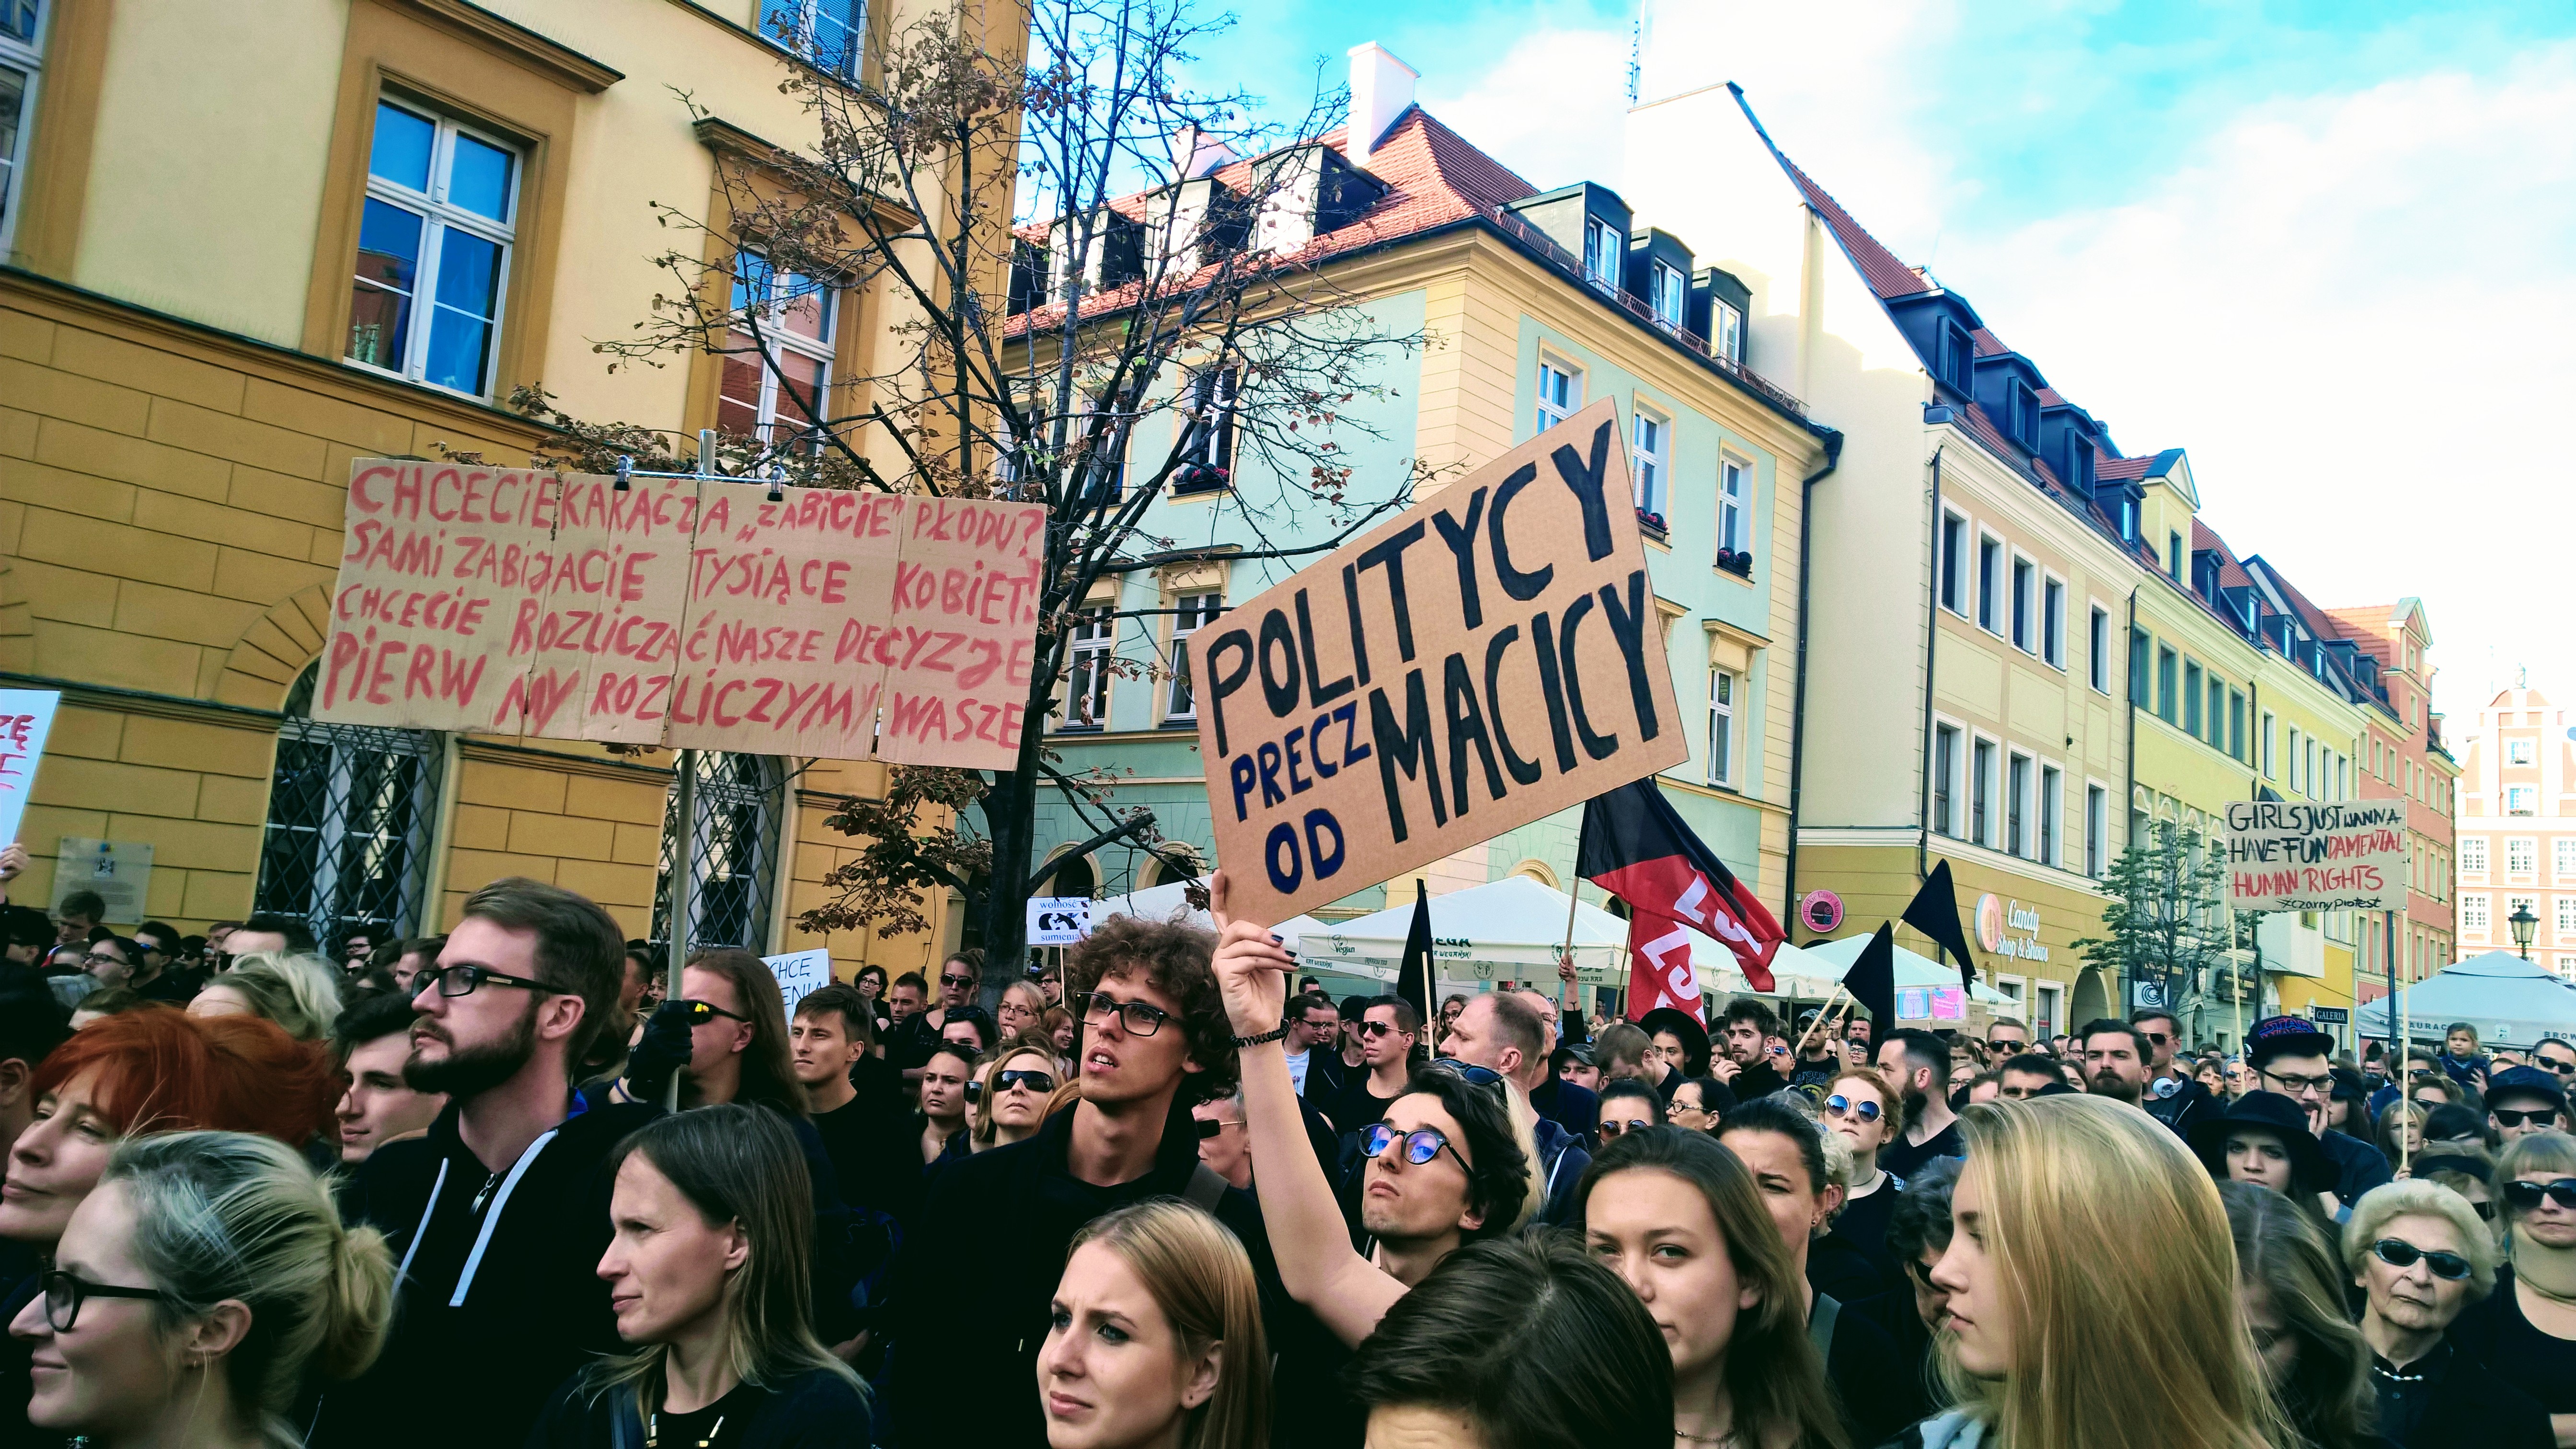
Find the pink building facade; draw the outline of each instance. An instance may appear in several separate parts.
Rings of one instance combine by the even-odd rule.
[[[2375,659],[2388,697],[2385,711],[2366,711],[2367,735],[2360,743],[2359,789],[2362,798],[2408,800],[2408,907],[2394,925],[2383,917],[2367,917],[2355,970],[2355,999],[2365,1003],[2387,995],[2392,959],[2398,979],[2412,983],[2437,972],[2459,957],[2456,786],[2462,767],[2446,747],[2442,717],[2431,710],[2430,620],[2421,600],[2408,596],[2392,604],[2326,609],[2341,638]]]
[[[2537,917],[2530,958],[2576,980],[2576,713],[2520,683],[2495,695],[2478,713],[2472,732],[2463,733],[2457,826],[2459,950],[2463,956],[2516,947],[2508,921],[2518,906]]]

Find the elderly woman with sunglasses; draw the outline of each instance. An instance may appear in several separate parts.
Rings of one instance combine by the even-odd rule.
[[[2465,1351],[2538,1400],[2562,1443],[2576,1436],[2576,1136],[2546,1130],[2510,1141],[2492,1174],[2502,1206],[2509,1264],[2498,1271],[2495,1290],[2461,1314],[2449,1337]]]
[[[2406,1449],[2548,1445],[2554,1441],[2549,1416],[2523,1386],[2492,1369],[2447,1332],[2471,1305],[2488,1296],[2494,1285],[2498,1254],[2492,1238],[2463,1197],[2431,1182],[2411,1180],[2380,1186],[2363,1195],[2343,1229],[2342,1248],[2346,1269],[2366,1297],[2359,1325],[2372,1354],[2370,1379],[2377,1398],[2379,1434]]]

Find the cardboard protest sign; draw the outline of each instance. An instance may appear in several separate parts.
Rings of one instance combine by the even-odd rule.
[[[1218,857],[1228,864],[1236,915],[1281,921],[1688,758],[1636,517],[1615,404],[1601,401],[1192,634],[1188,639]]]
[[[761,957],[778,982],[789,1020],[793,1020],[796,1004],[807,995],[833,982],[829,949],[815,948],[808,950]]]
[[[353,467],[341,568],[315,713],[323,720],[652,745],[990,768],[1016,765],[1034,640],[1045,513],[1043,505],[791,488],[700,478],[612,478],[417,462],[359,460]]]
[[[59,691],[0,689],[0,846],[17,841],[18,832],[60,698]]]
[[[2406,906],[2405,846],[2407,805],[2400,799],[2323,804],[2275,801],[2232,802],[2226,809],[2229,903],[2237,911],[2296,911],[2350,909],[2403,910]]]

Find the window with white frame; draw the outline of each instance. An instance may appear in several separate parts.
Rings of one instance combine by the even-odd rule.
[[[2459,902],[2461,927],[2466,930],[2484,933],[2489,929],[2489,910],[2490,898],[2484,894],[2462,895]]]
[[[2261,772],[2268,778],[2278,778],[2275,749],[2276,739],[2276,716],[2269,712],[2263,712],[2261,719],[2260,743],[2261,757]]]
[[[2056,984],[2042,983],[2035,987],[2036,1006],[2031,1028],[2036,1038],[2049,1038],[2056,1034],[2054,1028],[2063,1020],[2061,1004],[2064,989]]]
[[[1721,357],[1740,363],[1743,359],[1743,317],[1736,307],[1721,299],[1712,298],[1711,307],[1711,334],[1709,339],[1712,349]]]
[[[1238,372],[1237,368],[1205,369],[1188,379],[1189,405],[1180,424],[1187,430],[1182,442],[1180,463],[1173,475],[1173,491],[1183,493],[1220,489],[1230,485],[1235,443]]]
[[[1939,585],[1941,606],[1963,617],[1968,613],[1969,562],[1966,556],[1969,522],[1963,515],[1945,512],[1942,517],[1940,531]]]
[[[1624,253],[1621,236],[1600,217],[1587,216],[1584,237],[1584,269],[1587,280],[1604,290],[1617,291],[1619,284],[1618,276]]]
[[[2553,862],[2553,874],[2560,878],[2576,877],[2576,837],[2560,837],[2553,840],[2552,846]]]
[[[2554,930],[2560,938],[2576,934],[2576,895],[2562,895],[2554,897]]]
[[[1635,476],[1635,505],[1641,512],[1661,517],[1665,511],[1666,456],[1669,445],[1670,424],[1663,418],[1640,407],[1632,413],[1632,470]]]
[[[2055,865],[2059,862],[2062,785],[2062,771],[2056,767],[2044,765],[2039,770],[2038,826],[2037,858],[2042,864]]]
[[[2505,740],[2506,750],[2506,763],[2513,765],[2530,765],[2534,756],[2533,741],[2527,738]]]
[[[1977,611],[1976,621],[1980,627],[1999,633],[2002,629],[2001,610],[2004,581],[2002,577],[2003,544],[1991,535],[1981,535],[1978,542]]]
[[[2004,849],[2016,856],[2029,856],[2032,849],[2032,760],[2027,756],[2016,753],[2010,756],[2008,771],[2006,836]]]
[[[859,79],[866,32],[866,0],[762,0],[759,30],[764,38],[787,48],[831,74],[853,81]]]
[[[2052,578],[2045,578],[2042,589],[2041,630],[2041,655],[2047,663],[2062,669],[2064,665],[2064,646],[2066,590],[2062,581]]]
[[[1748,551],[1751,541],[1747,521],[1747,507],[1751,490],[1750,465],[1731,456],[1721,455],[1718,475],[1716,548],[1727,552]]]
[[[1960,761],[1960,730],[1954,725],[1937,724],[1935,730],[1932,766],[1932,830],[1947,837],[1960,834],[1960,818],[1957,808],[1957,772]]]
[[[8,252],[19,204],[16,183],[23,171],[29,133],[32,127],[47,5],[44,0],[0,0],[0,256]]]
[[[1216,591],[1179,595],[1174,601],[1171,656],[1172,676],[1168,683],[1164,718],[1168,721],[1186,721],[1194,719],[1195,706],[1188,638],[1223,612],[1222,595]]]
[[[1737,676],[1730,671],[1713,668],[1710,674],[1707,758],[1707,781],[1716,785],[1731,785],[1733,781],[1734,723]]]
[[[2536,814],[2536,787],[2527,785],[2513,785],[2506,788],[2506,814],[2514,816],[2532,816]]]
[[[1978,739],[1973,742],[1971,768],[1970,837],[1982,846],[1993,844],[1991,803],[1994,784],[1996,747],[1990,740]]]
[[[1659,322],[1671,329],[1681,329],[1686,315],[1688,282],[1680,271],[1662,262],[1651,263],[1649,303]]]
[[[2506,869],[2509,875],[2530,875],[2536,871],[2537,841],[2529,838],[2508,838],[2505,843]]]
[[[1578,375],[1543,359],[1538,363],[1536,397],[1536,431],[1541,432],[1562,423],[1581,406],[1582,396]]]
[[[737,251],[732,288],[732,318],[719,383],[717,426],[729,435],[758,441],[770,451],[816,447],[817,419],[831,416],[826,392],[831,384],[837,291],[816,279],[774,267],[763,252],[747,248]]]
[[[2460,870],[2467,873],[2484,874],[2488,867],[2488,843],[2486,837],[2462,837],[2458,844],[2458,865]]]
[[[490,393],[518,207],[521,156],[516,148],[421,106],[384,99],[377,104],[344,356],[355,364],[475,397]],[[24,0],[0,0],[1,9]]]
[[[1097,728],[1106,724],[1116,622],[1114,604],[1104,603],[1078,612],[1069,641],[1063,728]]]
[[[2088,681],[2092,690],[2109,695],[2109,681],[2112,676],[2109,643],[2111,637],[2109,612],[2097,605],[2089,609],[2088,630]]]
[[[2099,878],[2103,875],[2107,849],[2107,790],[2100,786],[2088,786],[2086,794],[2085,827],[2085,872],[2088,877]]]
[[[2029,560],[2015,556],[2011,563],[2010,638],[2014,646],[2029,653],[2037,650],[2036,627],[2037,600],[2035,596],[2036,569]]]

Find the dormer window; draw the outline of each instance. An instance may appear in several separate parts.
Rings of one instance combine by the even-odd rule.
[[[1669,329],[1678,329],[1683,325],[1687,306],[1687,280],[1681,272],[1658,260],[1651,265],[1649,303],[1659,322]]]
[[[1586,280],[1605,291],[1617,291],[1617,276],[1624,249],[1624,239],[1603,219],[1597,216],[1586,216],[1584,235],[1584,268]]]
[[[1974,350],[1967,330],[1945,320],[1942,324],[1939,369],[1939,380],[1961,393],[1972,393],[1973,387]]]
[[[1743,322],[1741,313],[1731,304],[1723,300],[1711,299],[1710,340],[1713,351],[1727,360],[1740,363],[1743,358]]]
[[[2135,500],[2123,495],[2117,503],[2116,513],[2120,536],[2124,542],[2134,544],[2138,542],[2138,506]]]
[[[2168,540],[2167,565],[2169,574],[2176,583],[2181,583],[2183,579],[2184,560],[2182,537],[2179,532],[2169,530]]]
[[[2008,425],[2012,439],[2023,447],[2036,452],[2039,442],[2039,403],[2034,390],[2017,379],[2009,383],[2008,402]]]
[[[2095,460],[2091,442],[2083,434],[2070,429],[2065,432],[2066,446],[2060,468],[2061,480],[2070,487],[2089,495],[2095,486]],[[2134,527],[2124,527],[2122,536],[2134,540],[2136,536]]]

